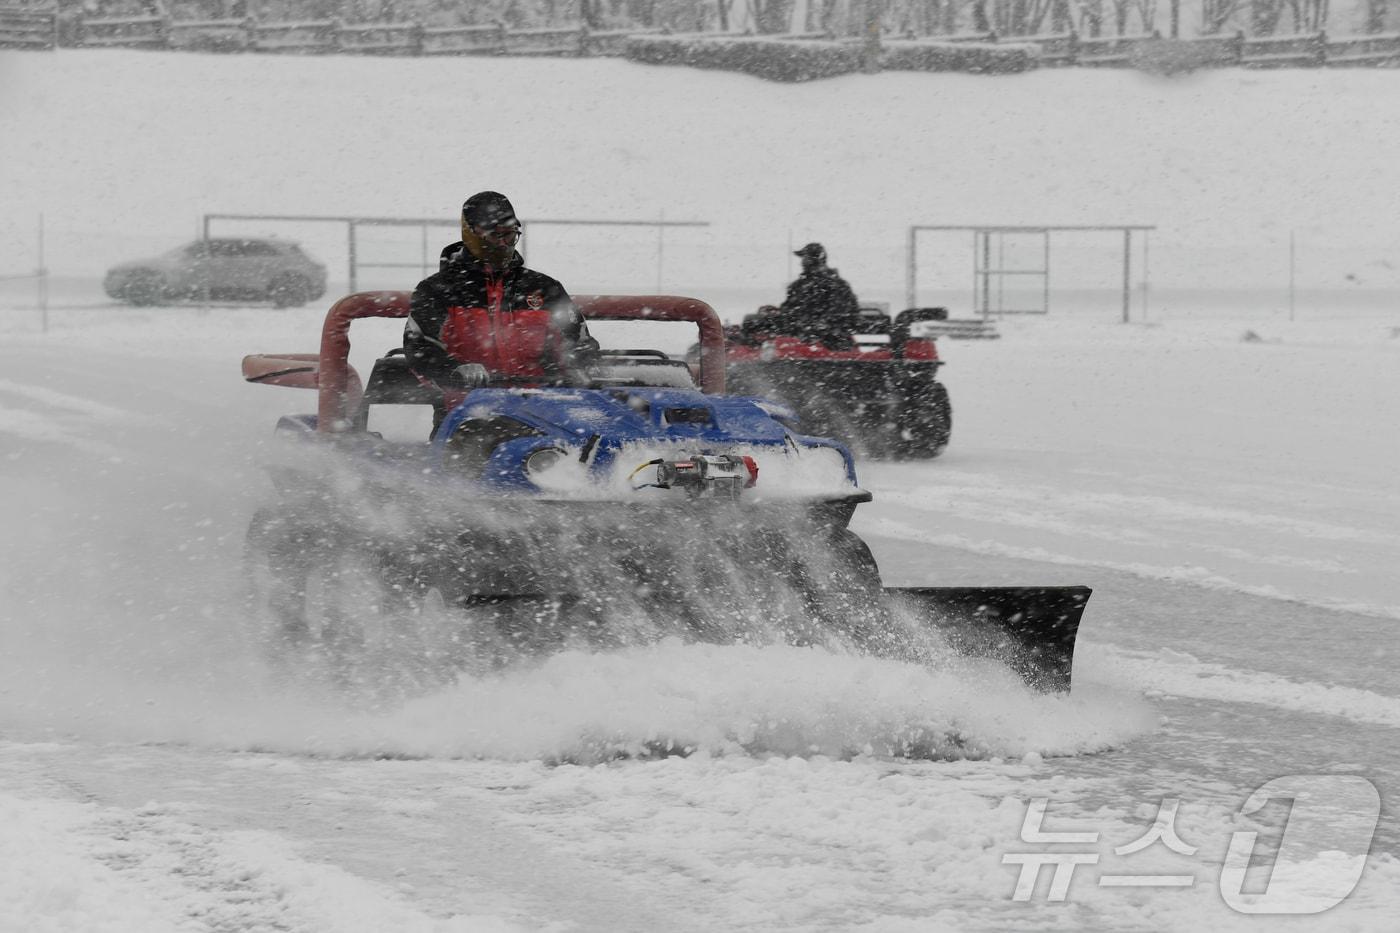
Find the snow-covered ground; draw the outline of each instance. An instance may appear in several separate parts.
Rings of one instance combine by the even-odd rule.
[[[1392,929],[1399,904],[1399,614],[1400,318],[1381,292],[1288,309],[1258,258],[1195,264],[1209,245],[1310,228],[1359,259],[1312,270],[1317,295],[1400,262],[1400,225],[1385,195],[1400,182],[1393,74],[1212,73],[1172,84],[1123,74],[1051,73],[1012,79],[883,75],[788,89],[739,78],[600,62],[399,62],[61,52],[0,57],[0,138],[5,138],[0,273],[32,265],[33,217],[43,210],[56,291],[45,323],[24,284],[0,284],[0,818],[0,930],[949,929]],[[354,708],[313,688],[276,683],[249,648],[238,590],[242,528],[269,490],[256,461],[277,414],[308,409],[309,395],[242,384],[236,366],[245,352],[313,349],[321,311],[237,307],[133,309],[107,304],[91,277],[109,263],[179,243],[201,211],[448,216],[466,192],[501,187],[533,216],[694,217],[714,222],[684,259],[668,246],[666,286],[696,291],[732,318],[781,288],[788,238],[824,240],[863,295],[899,300],[902,225],[919,221],[1157,223],[1147,322],[1119,325],[1113,304],[1003,321],[1000,341],[943,343],[957,424],[949,453],[933,463],[861,465],[874,499],[855,518],[891,584],[1043,582],[1093,585],[1069,697],[1035,696],[993,666],[927,669],[798,649],[666,645],[608,656],[561,655],[530,671],[473,680],[391,710]],[[537,258],[579,292],[617,283],[650,292],[656,257],[632,243],[632,269],[558,236]],[[1098,856],[1076,868],[1064,901],[1049,900],[1052,868],[1018,900],[1018,856]],[[1260,853],[1241,896],[1230,846],[1252,830]],[[1094,836],[1051,844],[1027,833],[1026,815],[1043,805],[1042,830]],[[1175,835],[1135,847],[1173,805]],[[1278,798],[1255,812],[1249,795],[1280,779]],[[395,341],[390,328],[355,345],[362,356]],[[1369,846],[1374,787],[1384,812]],[[1245,913],[1250,893],[1276,913]],[[1232,283],[1265,297],[1237,302]]]

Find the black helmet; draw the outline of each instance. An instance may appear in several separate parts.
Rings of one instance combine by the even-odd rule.
[[[794,252],[794,255],[807,259],[811,259],[821,263],[825,263],[827,257],[825,248],[819,243],[815,242],[811,242]]]
[[[462,219],[469,226],[475,228],[492,228],[509,224],[519,225],[512,204],[504,195],[494,191],[483,191],[473,195],[464,202],[462,209]]]

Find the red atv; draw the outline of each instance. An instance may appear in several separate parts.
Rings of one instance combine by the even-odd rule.
[[[788,321],[776,306],[766,306],[737,325],[726,326],[726,382],[730,393],[762,397],[787,404],[797,412],[803,433],[840,438],[858,454],[873,458],[908,459],[937,457],[950,440],[952,417],[948,391],[935,377],[941,364],[934,338],[925,331],[924,322],[947,320],[947,309],[938,307],[906,309],[892,318],[878,307],[862,306],[861,323],[855,334],[817,333]]]

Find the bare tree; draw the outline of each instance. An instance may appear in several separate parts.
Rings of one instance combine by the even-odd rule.
[[[917,6],[919,13],[917,20],[920,33],[926,35],[935,34],[943,30],[945,23],[945,7],[954,7],[955,16],[955,5],[952,0],[945,3],[940,0],[922,0]]]
[[[1282,0],[1250,0],[1250,7],[1249,14],[1251,33],[1260,36],[1267,36],[1275,34],[1283,9]]]
[[[1127,34],[1127,24],[1131,0],[1111,0],[1113,8],[1115,31],[1115,35],[1122,36]]]
[[[718,18],[718,27],[721,32],[728,32],[730,27],[729,24],[729,14],[733,0],[715,0],[716,13]]]
[[[1091,37],[1099,37],[1102,33],[1104,17],[1103,0],[1087,0],[1081,4],[1080,13],[1080,31]]]
[[[1046,17],[1050,12],[1056,0],[999,0],[998,4],[999,12],[996,18],[999,32],[1010,35],[1033,35],[1039,33]]]
[[[626,7],[628,18],[632,21],[644,27],[650,28],[656,26],[656,0],[627,0]]]
[[[957,21],[958,5],[956,0],[945,0],[942,10],[943,14],[943,19],[940,31],[945,34],[954,34],[957,30]]]
[[[1135,12],[1138,16],[1138,33],[1147,34],[1156,31],[1156,0],[1113,0],[1113,23],[1117,28],[1117,35],[1128,35],[1128,22]]]
[[[939,4],[938,0],[887,0],[885,12],[885,25],[888,30],[897,34],[910,36],[927,35],[933,32],[937,21]]]
[[[973,22],[973,31],[979,33],[988,33],[992,31],[992,22],[987,13],[986,0],[972,0],[971,11]]]
[[[1239,0],[1203,0],[1202,9],[1202,35],[1214,35],[1219,34],[1231,17],[1237,12],[1239,5]]]
[[[783,33],[788,31],[792,10],[792,0],[748,0],[757,32],[761,34]]]
[[[1388,12],[1387,0],[1368,0],[1365,31],[1372,34],[1382,32],[1385,26]],[[1325,3],[1325,0],[1319,1]]]
[[[1154,33],[1156,29],[1157,0],[1132,0],[1139,15],[1143,33]]]

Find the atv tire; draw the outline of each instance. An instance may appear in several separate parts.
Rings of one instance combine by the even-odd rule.
[[[245,546],[245,563],[253,641],[276,676],[287,680],[320,677],[337,691],[373,701],[399,700],[453,680],[459,660],[450,648],[456,621],[450,611],[437,612],[426,588],[381,551],[335,528],[314,522],[303,523],[270,509],[258,512],[250,523]]]
[[[843,563],[844,572],[851,575],[851,581],[863,586],[872,586],[877,589],[882,587],[881,577],[877,561],[867,543],[848,528],[844,528],[834,534],[831,543],[834,551]]]
[[[881,638],[886,629],[883,589],[878,566],[868,546],[853,532],[843,528],[793,548],[786,554],[786,566],[781,569],[793,590],[801,596],[808,625],[808,631],[795,633],[788,641],[798,644],[817,643],[842,646],[863,653],[881,653]]]
[[[952,425],[951,403],[946,387],[940,382],[933,382],[928,392],[910,406],[900,427],[900,442],[898,446],[898,455],[906,459],[931,459],[940,455],[946,448],[950,440]]]

